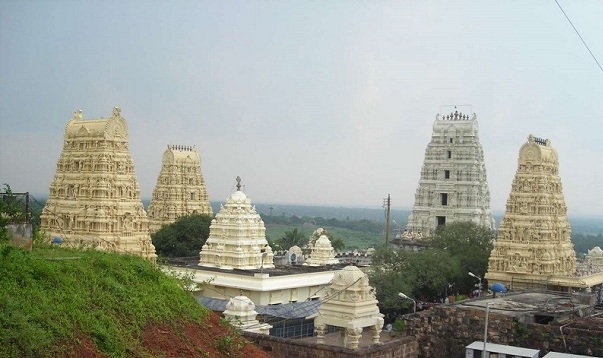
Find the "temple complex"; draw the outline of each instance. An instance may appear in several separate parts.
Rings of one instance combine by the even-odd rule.
[[[149,224],[149,229],[151,233],[160,229],[163,225],[173,223],[178,217],[193,214],[213,215],[201,170],[201,160],[195,146],[169,145],[163,155],[162,165],[148,210]]]
[[[575,275],[576,257],[570,237],[571,231],[567,216],[567,210],[562,191],[557,152],[551,145],[550,141],[530,136],[519,152],[518,167],[506,206],[506,211],[498,229],[498,236],[489,259],[488,271],[485,277],[491,281],[498,281],[516,288],[529,287],[535,284],[557,287],[573,287],[580,286],[571,280]]]
[[[341,345],[353,349],[358,349],[359,341],[364,327],[370,327],[374,344],[378,344],[380,340],[380,333],[384,323],[383,316],[379,311],[374,290],[369,284],[368,276],[355,266],[348,266],[335,273],[331,284],[326,291],[324,301],[320,307],[314,322],[318,335],[317,344],[323,344],[327,325],[341,327]]]
[[[426,149],[424,163],[421,170],[419,183],[415,196],[415,201],[412,212],[409,217],[406,230],[397,237],[398,244],[405,241],[412,241],[421,242],[424,238],[431,237],[438,226],[457,221],[470,221],[494,230],[494,222],[490,208],[490,196],[487,182],[483,151],[478,136],[478,123],[476,114],[470,116],[456,111],[447,115],[437,115],[433,127],[432,138]]]
[[[151,260],[157,258],[149,234],[147,216],[140,198],[140,190],[134,171],[134,165],[128,147],[128,129],[126,121],[121,115],[121,110],[115,107],[111,117],[104,119],[83,120],[82,110],[76,112],[65,128],[63,149],[57,164],[56,172],[50,187],[50,194],[41,215],[41,228],[52,238],[58,237],[66,246],[88,246],[110,251],[140,255]]]
[[[241,190],[241,179],[237,176],[237,189],[227,200],[211,223],[209,237],[201,249],[199,266],[212,267],[229,270],[238,269],[252,270],[253,269],[274,268],[273,253],[266,239],[264,223],[249,199]]]

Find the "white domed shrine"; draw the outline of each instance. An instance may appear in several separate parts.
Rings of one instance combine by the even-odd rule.
[[[237,296],[230,299],[226,306],[226,309],[223,313],[226,319],[230,321],[232,324],[240,329],[245,331],[263,334],[269,334],[269,330],[272,326],[265,323],[261,324],[256,318],[258,314],[255,310],[255,305],[247,296]]]
[[[252,270],[266,268],[274,268],[273,253],[266,239],[264,223],[249,199],[241,190],[240,178],[237,176],[237,189],[227,200],[211,223],[210,228],[210,234],[200,253],[200,259],[199,266],[212,267],[229,270],[238,269]]]
[[[356,350],[364,327],[370,327],[372,331],[373,343],[380,343],[380,332],[384,324],[383,315],[379,311],[374,289],[370,286],[368,276],[355,266],[348,266],[336,272],[331,283],[324,296],[324,301],[314,322],[318,335],[317,343],[324,344],[324,337],[327,325],[343,328],[341,345]]]
[[[335,253],[330,241],[324,232],[322,233],[318,239],[314,243],[311,250],[310,256],[303,265],[316,266],[323,266],[327,265],[338,264],[339,260],[335,258]]]

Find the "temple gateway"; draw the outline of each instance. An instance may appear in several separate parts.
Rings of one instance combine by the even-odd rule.
[[[64,144],[50,188],[49,197],[41,215],[41,228],[55,241],[70,246],[87,246],[115,252],[135,254],[153,260],[157,257],[149,235],[147,216],[140,198],[140,188],[134,172],[134,164],[128,149],[128,128],[119,108],[114,107],[111,118],[84,120],[81,110],[75,112],[73,117],[65,126]]]

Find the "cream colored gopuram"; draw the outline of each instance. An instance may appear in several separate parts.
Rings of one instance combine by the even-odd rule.
[[[162,165],[148,210],[149,224],[149,229],[151,233],[160,229],[163,225],[173,223],[178,217],[193,214],[213,215],[201,170],[201,160],[195,146],[169,145],[163,156]]]
[[[416,191],[413,209],[408,219],[407,228],[399,238],[404,241],[413,240],[418,241],[430,237],[438,226],[457,221],[471,221],[489,228],[494,229],[494,221],[492,217],[490,206],[490,196],[487,181],[483,150],[478,137],[478,124],[476,115],[469,116],[456,111],[447,115],[437,115],[433,127],[432,138],[426,149],[418,187]]]
[[[67,246],[85,246],[122,253],[136,254],[152,260],[156,258],[155,249],[149,236],[147,216],[140,198],[140,189],[135,175],[133,162],[128,147],[128,128],[119,108],[114,108],[111,117],[105,119],[83,120],[82,111],[77,111],[65,127],[64,146],[57,164],[56,172],[50,187],[50,194],[41,216],[41,228],[52,238],[58,237]]]
[[[511,192],[506,205],[506,211],[498,229],[497,240],[489,258],[488,271],[485,277],[492,282],[502,282],[515,288],[547,286],[551,288],[559,287],[580,286],[568,278],[575,276],[576,258],[570,236],[571,231],[567,216],[567,210],[562,191],[557,152],[551,145],[549,140],[544,140],[530,135],[527,142],[521,148],[519,152],[518,168],[512,184]]]
[[[236,269],[250,270],[255,269],[274,268],[273,257],[273,252],[266,239],[264,223],[255,208],[251,206],[251,201],[241,190],[241,179],[237,176],[237,189],[227,200],[211,223],[209,237],[201,249],[199,266],[212,267],[229,270]]]

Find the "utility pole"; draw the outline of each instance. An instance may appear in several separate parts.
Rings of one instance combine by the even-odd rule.
[[[386,248],[389,244],[390,224],[390,215],[391,201],[390,194],[388,194],[388,196],[384,201],[383,207],[386,209],[386,224],[385,243]]]

